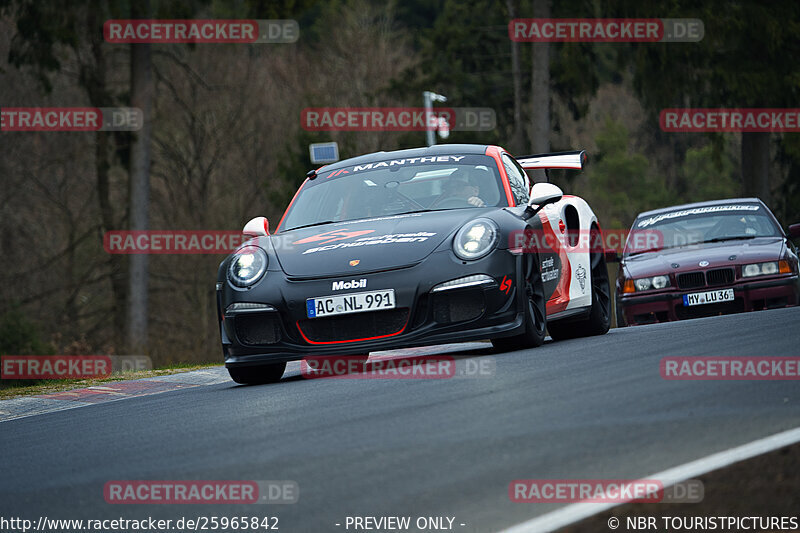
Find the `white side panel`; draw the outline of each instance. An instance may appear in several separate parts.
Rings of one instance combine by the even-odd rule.
[[[591,306],[592,302],[591,293],[591,267],[589,253],[589,234],[592,224],[598,220],[586,201],[576,196],[567,196],[560,201],[547,207],[546,211],[548,216],[553,218],[555,233],[560,236],[570,264],[569,299],[566,309],[569,310]],[[576,246],[572,247],[558,228],[558,221],[564,219],[564,210],[569,205],[574,206],[578,212],[580,228],[580,237]]]

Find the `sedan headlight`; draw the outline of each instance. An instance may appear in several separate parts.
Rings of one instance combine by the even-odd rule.
[[[460,258],[464,260],[474,260],[482,257],[486,255],[492,250],[498,239],[498,229],[496,225],[492,220],[483,218],[473,220],[463,226],[457,233],[454,240],[453,247],[455,254]]]
[[[266,270],[268,262],[267,256],[263,249],[256,246],[250,245],[241,248],[235,252],[228,266],[228,279],[235,285],[241,287],[246,287],[252,285],[262,277]]]
[[[668,276],[660,275],[652,277],[642,278],[634,280],[634,284],[636,291],[644,291],[652,289],[662,289],[670,286],[670,281]]]
[[[652,282],[653,288],[658,289],[662,289],[670,285],[669,277],[661,275],[663,276],[656,276],[652,278]]]
[[[777,261],[773,261],[771,262],[767,262],[744,265],[742,269],[742,277],[751,277],[763,275],[771,275],[779,273],[779,266]]]

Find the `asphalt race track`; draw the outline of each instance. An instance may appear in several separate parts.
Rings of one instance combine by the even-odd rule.
[[[796,381],[666,381],[659,374],[659,360],[666,356],[800,356],[800,307],[610,331],[606,336],[548,343],[535,350],[496,354],[471,344],[470,360],[494,359],[491,375],[431,380],[385,379],[303,379],[296,363],[280,384],[246,387],[227,382],[0,422],[0,515],[28,518],[168,518],[208,516],[278,516],[280,531],[345,531],[346,516],[454,517],[454,531],[498,531],[561,506],[510,502],[507,489],[512,479],[640,478],[719,451],[800,426],[800,391]],[[299,484],[299,503],[284,505],[112,505],[105,502],[102,489],[108,480],[293,480]]]

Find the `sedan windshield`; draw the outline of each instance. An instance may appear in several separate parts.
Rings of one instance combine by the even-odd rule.
[[[631,233],[647,232],[653,238],[628,239],[623,255],[634,255],[645,252],[702,243],[752,239],[758,237],[781,237],[781,232],[762,205],[747,203],[700,207],[674,211],[638,218],[634,223]],[[652,243],[645,248],[635,247],[632,243],[646,243]]]
[[[314,225],[376,217],[389,216],[424,211],[501,206],[508,205],[494,158],[483,155],[445,155],[441,156],[389,160],[350,166],[330,171],[323,170],[314,180],[307,181],[290,207],[281,229],[283,231]]]

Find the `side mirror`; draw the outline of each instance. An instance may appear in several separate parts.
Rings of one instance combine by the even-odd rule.
[[[533,205],[542,206],[560,201],[563,196],[563,191],[556,185],[549,183],[537,183],[532,186],[531,192],[531,196],[529,201],[529,205]]]
[[[532,217],[548,204],[556,203],[562,199],[563,195],[563,191],[556,185],[549,183],[537,183],[532,186],[530,199],[524,213],[523,218],[527,219]]]
[[[795,238],[800,238],[800,223],[796,223],[791,225],[788,227],[790,237]]]
[[[243,228],[243,234],[249,237],[269,236],[269,225],[266,217],[260,216],[262,217],[256,217],[250,220]]]

